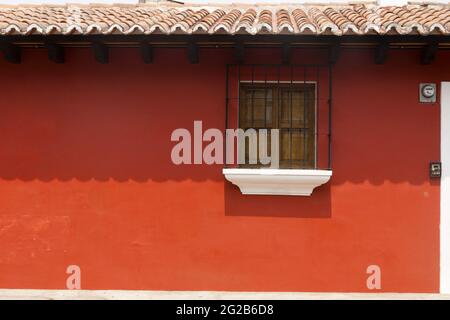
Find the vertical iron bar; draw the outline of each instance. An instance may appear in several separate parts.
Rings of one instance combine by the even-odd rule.
[[[238,66],[238,87],[237,104],[238,108],[237,117],[237,128],[241,127],[240,126],[240,95],[241,89],[240,91],[241,85],[241,77],[240,72],[241,74],[241,67],[239,63]]]
[[[293,107],[292,99],[293,97],[293,65],[291,65],[290,69],[290,86],[289,99],[290,99],[289,103],[290,117],[289,132],[289,136],[290,142],[289,140],[290,154],[290,168],[293,168],[292,161],[293,163],[292,156],[292,143],[293,127],[292,129]]]
[[[240,112],[241,106],[240,102],[241,96],[240,97],[241,89],[240,91],[241,85],[241,67],[239,63],[238,65],[238,84],[237,103],[237,121],[236,128],[240,129]],[[232,160],[237,163],[239,167],[238,157],[239,143],[243,143],[238,140],[237,147],[238,148],[234,148],[233,153],[235,159]]]
[[[268,155],[268,142],[267,140],[269,136],[267,133],[267,98],[268,93],[267,88],[267,66],[265,66],[264,73],[265,71],[264,80],[264,124],[263,129],[265,129],[266,130],[266,134],[265,136],[266,140],[265,145],[266,147],[265,154]],[[258,145],[258,150],[259,148],[259,143]]]
[[[254,102],[256,98],[257,100],[257,96],[256,94],[257,90],[254,86],[254,71],[255,67],[253,64],[251,67],[251,83],[252,89],[251,108],[251,128],[257,130],[255,129],[254,110]],[[249,163],[250,161],[250,156],[251,158],[250,151],[250,145],[249,148]],[[258,165],[258,155],[256,158],[256,162]]]
[[[226,138],[226,130],[228,127],[228,114],[229,94],[229,86],[228,88],[229,82],[229,64],[227,64],[226,67],[226,103],[225,126],[225,131],[224,129],[225,136]],[[225,137],[224,150],[223,155],[224,161],[224,165],[225,169],[228,165],[227,164],[226,149],[227,151],[227,140]]]
[[[304,108],[304,115],[303,128],[303,149],[304,147],[303,154],[303,167],[306,167],[308,154],[307,145],[307,131],[309,134],[309,128],[307,128],[307,115],[308,117],[307,109],[307,105],[306,92],[307,94],[306,85],[306,78],[307,74],[306,70],[307,70],[305,65],[304,68],[304,85],[303,92],[304,100],[303,98]]]
[[[251,125],[253,129],[254,127],[254,107],[255,93],[256,91],[254,87],[254,70],[255,66],[253,64],[251,68],[251,75],[252,83],[251,81],[252,87],[252,94],[251,111]]]
[[[314,145],[315,150],[314,167],[316,169],[318,169],[318,159],[319,153],[318,149],[319,141],[319,131],[318,124],[319,126],[320,97],[319,91],[320,83],[320,66],[316,67],[317,72],[316,76],[315,95],[315,101],[314,99],[315,107],[315,117],[314,140],[315,138]]]
[[[267,93],[268,95],[267,86],[267,66],[265,66],[265,70],[264,85],[264,128],[268,129],[267,128]]]
[[[281,96],[280,91],[281,93],[280,86],[280,65],[277,65],[277,91],[276,89],[277,95],[277,127],[279,130],[279,138],[278,142],[279,146],[279,152],[280,162],[279,167],[281,167],[281,162],[282,146],[281,142],[282,136],[282,128],[280,128],[280,121],[281,117],[280,116],[281,112],[281,108],[280,97]]]
[[[331,152],[332,148],[331,144],[332,136],[331,137],[332,129],[332,64],[329,64],[329,98],[328,102],[329,106],[328,127],[328,169],[331,170],[332,155]]]

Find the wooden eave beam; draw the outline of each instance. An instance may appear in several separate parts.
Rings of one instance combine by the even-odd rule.
[[[421,64],[426,65],[431,64],[435,59],[438,49],[438,43],[435,42],[427,44],[424,48],[423,48],[421,56]]]
[[[198,64],[199,62],[198,45],[192,42],[191,41],[188,45],[187,50],[187,54],[189,63],[194,64]]]
[[[2,43],[0,44],[0,48],[3,53],[5,60],[9,62],[14,64],[18,64],[21,63],[21,49],[19,46],[12,43],[6,42],[7,43]]]
[[[376,46],[375,50],[375,54],[374,59],[375,64],[379,64],[380,65],[385,63],[388,57],[389,45],[389,43],[385,42],[381,42]]]
[[[56,63],[60,64],[65,62],[64,47],[61,45],[53,43],[48,43],[44,46],[46,46],[48,51],[48,59]]]
[[[142,59],[144,63],[149,64],[153,63],[153,48],[149,43],[145,43],[145,42],[140,44],[140,50]]]
[[[96,61],[102,64],[107,64],[109,61],[109,50],[107,46],[104,43],[100,42],[94,42],[92,45],[94,56]]]
[[[340,52],[340,44],[339,42],[335,42],[331,44],[328,49],[328,56],[329,64],[333,65],[336,64],[339,58]]]
[[[380,43],[381,38],[392,44],[411,44],[422,45],[435,42],[443,45],[447,44],[450,45],[450,35],[430,35],[426,36],[416,35],[391,35],[382,37],[375,35],[368,35],[362,36],[350,35],[337,37],[330,35],[222,35],[164,35],[160,34],[150,35],[45,35],[32,35],[22,36],[12,35],[0,36],[0,41],[18,44],[33,43],[44,43],[48,41],[54,43],[91,43],[95,42],[112,43],[140,43],[144,42],[151,43],[159,42],[164,43],[185,43],[193,42],[199,45],[202,43],[226,43],[232,46],[238,42],[245,43],[246,45],[262,43],[269,44],[273,44],[279,47],[284,43],[288,43],[292,46],[299,44],[318,44],[327,46],[339,40],[342,45],[347,44],[376,44]]]
[[[291,60],[291,47],[289,43],[283,43],[282,48],[282,63],[285,64],[289,64]]]
[[[234,47],[234,54],[236,63],[240,64],[245,62],[245,48],[242,42],[237,42]]]

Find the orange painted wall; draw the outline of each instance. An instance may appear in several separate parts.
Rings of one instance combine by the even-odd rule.
[[[65,289],[67,265],[74,264],[81,266],[82,289],[211,290],[265,291],[366,291],[367,265],[378,264],[382,271],[382,291],[411,292],[437,292],[439,283],[439,182],[428,179],[428,162],[439,159],[439,105],[422,105],[417,102],[419,82],[439,82],[450,78],[450,52],[440,52],[435,63],[429,66],[419,65],[419,51],[392,51],[385,65],[374,65],[372,50],[344,49],[334,70],[333,175],[331,182],[316,190],[311,197],[242,196],[236,187],[224,181],[220,166],[174,166],[170,160],[172,130],[181,127],[192,128],[193,120],[203,120],[205,127],[223,127],[225,114],[225,62],[232,62],[233,51],[223,49],[200,49],[200,65],[189,65],[183,49],[155,49],[155,64],[144,65],[135,49],[112,49],[110,63],[104,66],[95,62],[89,49],[68,49],[64,65],[49,63],[44,50],[28,49],[23,52],[23,64],[15,65],[0,61],[0,288],[32,288]],[[280,52],[267,49],[248,51],[247,62],[280,62]],[[326,57],[323,52],[294,51],[293,60],[298,63],[319,62]]]

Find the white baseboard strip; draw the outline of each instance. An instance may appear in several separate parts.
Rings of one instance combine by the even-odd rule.
[[[394,293],[309,293],[287,292],[233,292],[211,291],[157,291],[123,290],[45,290],[23,289],[0,289],[0,300],[325,300],[413,300],[450,300],[450,294]]]

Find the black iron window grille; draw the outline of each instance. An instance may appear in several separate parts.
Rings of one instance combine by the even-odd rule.
[[[271,139],[271,129],[277,129],[278,155],[279,160],[278,167],[284,169],[331,169],[331,100],[332,90],[331,67],[327,65],[237,65],[227,65],[226,90],[226,129],[255,130],[256,134],[263,130],[267,133],[266,153],[271,154],[272,150]],[[249,147],[247,139],[240,139],[235,147],[236,153],[232,161],[227,161],[227,167],[257,168],[270,166],[259,159],[255,162],[250,160]],[[245,143],[243,159],[244,163],[238,161],[239,145]],[[258,140],[257,147],[262,148]]]

